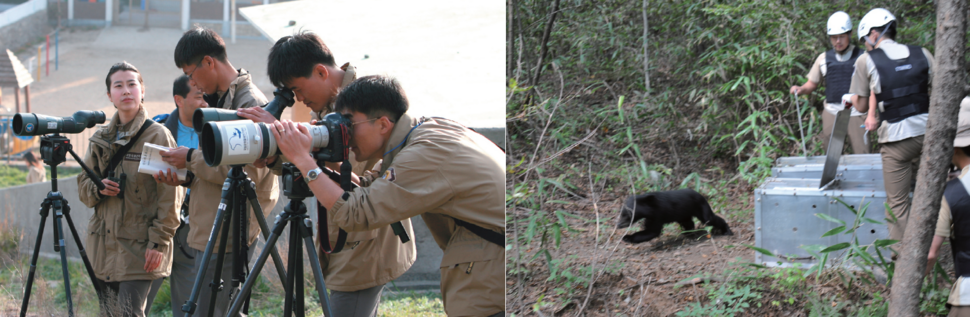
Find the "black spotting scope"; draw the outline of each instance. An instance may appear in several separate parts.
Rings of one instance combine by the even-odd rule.
[[[59,117],[43,115],[31,113],[18,113],[14,116],[13,125],[13,129],[14,133],[20,136],[32,136],[49,134],[54,133],[79,133],[87,128],[91,128],[98,124],[104,123],[106,119],[104,112],[100,111],[91,111],[83,110],[75,112],[72,117]]]
[[[199,108],[194,112],[192,120],[193,126],[197,133],[201,134],[203,128],[207,122],[215,122],[237,120],[245,119],[236,114],[236,110],[213,108]],[[278,88],[274,93],[274,99],[262,108],[278,119],[281,117],[282,113],[286,107],[291,107],[294,103],[294,94],[290,89],[284,88]]]

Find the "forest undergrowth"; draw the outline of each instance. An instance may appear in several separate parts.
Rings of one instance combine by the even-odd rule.
[[[848,12],[856,23],[871,8],[884,6],[896,15],[899,25],[897,42],[933,48],[936,22],[935,5],[931,0],[820,2],[742,0],[634,1],[509,1],[507,92],[507,310],[516,315],[677,316],[828,316],[832,315],[883,316],[886,312],[892,264],[858,251],[879,248],[887,253],[888,241],[868,245],[824,246],[813,251],[832,260],[871,264],[868,269],[801,267],[773,268],[755,263],[753,190],[767,177],[777,157],[823,154],[819,113],[824,99],[824,87],[810,96],[795,99],[787,91],[793,85],[802,85],[815,56],[831,48],[823,28],[830,13],[840,10]],[[681,234],[679,225],[668,225],[659,239],[638,246],[619,241],[625,231],[615,229],[617,210],[628,195],[691,187],[707,197],[716,214],[726,219],[736,234],[722,237],[705,231]],[[949,282],[942,266],[924,282],[922,312],[926,315],[944,314]],[[865,215],[861,205],[859,221],[884,221],[881,215]],[[843,230],[831,234],[852,235],[852,224],[842,224]]]

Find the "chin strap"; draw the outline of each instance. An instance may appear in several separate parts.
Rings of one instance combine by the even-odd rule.
[[[890,22],[886,24],[884,29],[883,30],[877,38],[874,42],[869,39],[868,35],[864,38],[867,43],[874,48],[877,46],[877,45],[881,40],[889,26],[893,24],[896,21],[890,21]],[[871,29],[870,32],[871,34]]]

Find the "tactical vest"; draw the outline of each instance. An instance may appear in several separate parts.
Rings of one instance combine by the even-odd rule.
[[[880,115],[881,119],[894,123],[915,115],[928,113],[929,107],[928,85],[929,79],[928,71],[929,67],[928,62],[920,46],[907,46],[909,50],[909,57],[899,60],[892,60],[888,58],[883,50],[878,48],[868,52],[880,76],[881,88],[882,93],[876,95],[876,101],[884,103]]]
[[[953,229],[950,240],[952,247],[955,268],[957,276],[970,276],[970,195],[963,183],[960,179],[953,179],[947,183],[944,194],[951,211]]]
[[[851,77],[854,71],[854,65],[858,57],[862,54],[862,50],[857,47],[854,47],[850,58],[846,61],[837,61],[835,49],[827,51],[825,56],[827,69],[825,77],[826,83],[826,103],[837,104],[841,103],[842,96],[850,91]]]

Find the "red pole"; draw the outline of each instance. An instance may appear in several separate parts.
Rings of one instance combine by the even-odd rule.
[[[46,76],[49,76],[49,60],[50,62],[49,54],[50,38],[49,34],[47,35],[46,36],[46,45],[45,49],[46,59]]]

